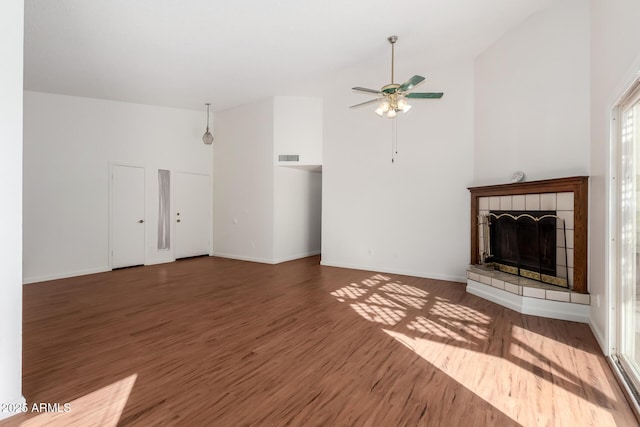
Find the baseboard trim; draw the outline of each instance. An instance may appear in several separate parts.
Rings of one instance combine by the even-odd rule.
[[[517,295],[504,290],[488,286],[467,278],[467,292],[523,314],[563,320],[573,321],[583,323],[589,323],[589,306],[586,305],[547,300]]]
[[[57,274],[40,276],[30,277],[23,278],[23,284],[29,284],[41,282],[61,279],[105,272],[111,271],[111,268],[105,266],[99,268],[83,270],[72,272]]]
[[[149,266],[153,265],[156,265],[174,262],[177,260],[175,258],[171,258],[169,259],[158,259],[150,261],[145,262],[144,266],[145,265]]]
[[[211,256],[219,257],[238,260],[244,261],[255,262],[273,265],[298,259],[306,258],[312,256],[319,255],[321,251],[311,251],[313,252],[304,253],[281,258],[275,259],[270,259],[254,257],[217,252],[213,252]]]
[[[595,323],[594,324],[590,318],[588,323],[592,332],[602,351],[605,356],[610,356],[611,352],[606,343],[604,336],[600,330]]]
[[[21,409],[27,405],[25,397],[21,395],[20,397],[10,402],[1,402],[4,403],[8,403],[8,407],[13,408],[17,408],[21,410],[14,411],[0,412],[0,420],[6,419],[23,412]]]
[[[225,253],[217,252],[213,252],[212,256],[231,259],[267,264],[274,264],[274,261],[270,259],[254,257],[250,257],[239,255]]]
[[[295,260],[319,255],[322,252],[319,250],[315,251],[314,251],[303,253],[298,254],[285,257],[276,259],[273,264],[278,264],[284,262],[292,261]]]
[[[273,260],[274,259],[269,259],[253,257],[249,257],[224,253],[214,252],[209,256],[214,256],[232,259],[269,264],[277,264],[298,259],[319,255],[321,251],[312,251],[310,252],[294,255]],[[23,285],[61,279],[62,279],[111,271],[111,267],[101,267],[101,268],[82,270],[73,272],[49,275],[31,277],[23,278]],[[159,259],[145,262],[145,265],[154,265],[175,262],[175,259]]]
[[[321,260],[320,264],[326,266],[368,271],[379,273],[397,274],[402,275],[423,278],[455,282],[464,283],[466,282],[466,277],[454,276],[437,274],[390,268],[376,266],[360,265],[336,262],[331,261]]]

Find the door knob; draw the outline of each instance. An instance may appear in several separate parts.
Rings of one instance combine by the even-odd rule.
[[[145,221],[141,219],[137,222],[139,223],[143,223]]]

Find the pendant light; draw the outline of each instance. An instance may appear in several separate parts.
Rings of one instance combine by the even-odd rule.
[[[203,143],[207,145],[212,145],[214,139],[212,134],[209,130],[209,115],[210,103],[206,103],[207,109],[207,124],[206,131],[203,136],[202,139]]]

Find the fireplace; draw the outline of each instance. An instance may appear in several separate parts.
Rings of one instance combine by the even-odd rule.
[[[564,242],[557,242],[559,236],[564,238],[564,220],[556,215],[556,211],[497,210],[493,210],[479,219],[479,224],[486,229],[481,235],[485,236],[483,243],[485,258],[485,263],[490,263],[500,270],[506,272],[557,286],[568,287],[566,270],[559,278],[557,260],[559,254],[557,250],[558,246],[565,247]],[[564,262],[559,268],[566,269],[568,264]]]
[[[546,180],[493,185],[469,188],[471,195],[471,265],[486,270],[494,266],[500,274],[509,273],[515,275],[512,283],[524,286],[531,281],[523,278],[538,280],[555,296],[553,289],[557,285],[573,293],[587,294],[587,235],[588,213],[588,177],[581,176]],[[526,242],[533,243],[527,247],[522,247]],[[507,278],[500,278],[498,285]],[[522,217],[517,220],[508,217]],[[541,218],[549,214],[549,219]]]

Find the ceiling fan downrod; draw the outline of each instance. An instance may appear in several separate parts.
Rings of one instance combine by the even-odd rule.
[[[398,38],[398,36],[393,35],[395,36],[392,36],[388,37],[388,41],[389,41],[392,47],[392,52],[391,71],[391,84],[394,84],[394,50],[395,44]]]

